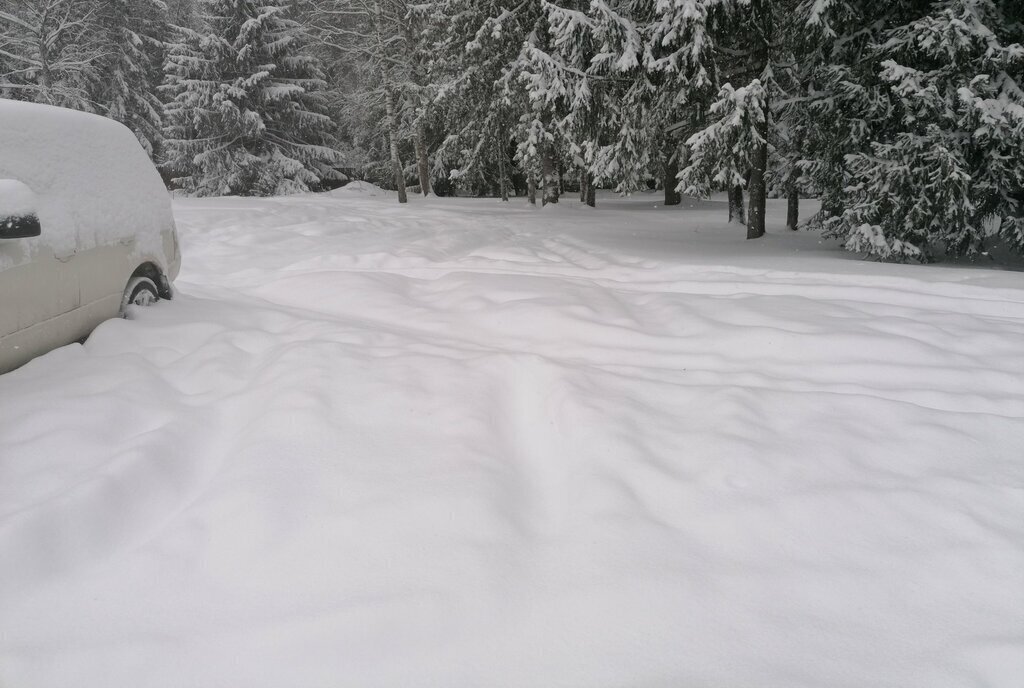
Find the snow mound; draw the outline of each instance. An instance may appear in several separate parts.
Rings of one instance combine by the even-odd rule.
[[[361,197],[370,197],[390,195],[396,194],[395,192],[382,189],[382,188],[369,182],[359,180],[355,180],[337,189],[327,192],[323,195],[334,197],[346,197],[350,196]]]

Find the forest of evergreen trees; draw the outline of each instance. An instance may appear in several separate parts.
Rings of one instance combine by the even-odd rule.
[[[823,207],[811,223],[852,250],[892,260],[927,260],[935,256],[973,254],[998,244],[1024,254],[1024,2],[1018,0],[182,0],[0,0],[0,96],[65,106],[112,117],[131,127],[174,189],[197,195],[272,195],[327,188],[354,174],[396,190],[402,202],[410,192],[528,197],[530,202],[552,203],[568,192],[594,206],[596,189],[663,189],[666,204],[678,203],[681,195],[728,191],[730,217],[745,224],[750,239],[764,234],[766,197],[787,197],[795,230],[800,197],[820,197]]]

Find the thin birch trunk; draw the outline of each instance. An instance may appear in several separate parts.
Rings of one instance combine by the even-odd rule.
[[[508,190],[508,180],[506,170],[506,153],[499,137],[498,156],[499,183],[501,200],[507,203],[509,199]]]
[[[398,143],[398,130],[394,110],[393,100],[390,88],[385,79],[385,92],[387,127],[388,131],[390,154],[395,184],[399,203],[407,203],[408,199],[405,185],[403,164],[400,159]]]
[[[374,4],[376,23],[376,37],[378,48],[382,54],[377,57],[382,60],[381,72],[385,103],[386,126],[388,135],[391,161],[396,189],[399,203],[407,203],[408,200],[404,180],[404,170],[400,159],[398,143],[398,129],[394,101],[394,95],[391,87],[389,69],[387,63],[387,56],[383,47],[384,43],[381,33],[381,27],[383,20],[383,12],[380,0],[376,0]]]
[[[419,178],[421,191],[424,196],[428,196],[431,190],[431,186],[429,172],[429,162],[426,147],[423,140],[423,134],[422,127],[417,126],[414,144],[416,150],[418,174]]]

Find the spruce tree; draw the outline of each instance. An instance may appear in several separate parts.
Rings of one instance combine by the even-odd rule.
[[[716,189],[731,189],[744,184],[758,154],[767,144],[765,127],[768,117],[766,88],[756,79],[749,84],[735,89],[728,83],[723,86],[708,113],[710,124],[693,135],[686,143],[690,150],[689,164],[681,173],[684,192],[691,195],[706,196]]]
[[[188,193],[199,195],[275,195],[318,189],[321,180],[334,174],[332,166],[342,163],[332,147],[331,123],[318,92],[325,86],[319,62],[308,54],[299,25],[288,17],[290,3],[285,0],[203,0],[206,21],[201,32],[180,28],[168,54],[166,88],[172,98],[166,112],[166,166],[175,176],[175,183]]]
[[[132,130],[152,158],[162,143],[162,103],[157,90],[162,78],[161,68],[163,60],[164,44],[161,38],[167,34],[166,5],[160,0],[107,0],[98,17],[103,32],[104,54],[101,64],[102,78],[97,85],[96,99],[103,114],[124,124]]]
[[[550,35],[549,53],[535,52],[535,79],[542,87],[531,85],[530,94],[540,93],[558,105],[559,115],[555,122],[560,137],[565,143],[567,157],[579,168],[582,201],[595,206],[595,188],[613,182],[619,191],[628,193],[641,187],[650,173],[652,147],[647,139],[652,122],[642,106],[648,100],[645,80],[639,67],[643,45],[641,33],[629,14],[630,4],[614,7],[601,0],[567,4],[544,3]]]
[[[872,49],[882,101],[894,115],[890,130],[875,129],[869,149],[847,154],[843,209],[825,219],[826,232],[843,240],[848,249],[894,260],[926,260],[937,254],[963,255],[982,251],[993,241],[1003,241],[1018,252],[1024,252],[1024,70],[1024,49],[1020,25],[1009,21],[994,0],[952,0],[935,4],[927,14],[888,31]]]
[[[708,112],[709,122],[688,140],[692,156],[690,163],[680,174],[681,187],[694,191],[707,191],[723,184],[730,193],[730,216],[742,194],[743,185],[748,187],[750,197],[746,221],[748,240],[765,234],[766,201],[772,177],[779,175],[769,165],[780,160],[770,154],[778,135],[778,108],[773,104],[784,97],[790,100],[793,78],[780,78],[782,72],[791,71],[797,59],[792,46],[801,42],[800,33],[808,5],[794,0],[695,0],[692,4],[700,10],[681,8],[683,24],[691,27],[693,51],[702,46],[706,56],[702,66],[709,79],[712,71],[722,87]]]
[[[545,134],[530,130],[528,115],[532,109],[526,85],[522,78],[526,62],[524,50],[542,18],[542,9],[538,0],[531,0],[512,7],[498,0],[441,0],[434,15],[434,31],[438,55],[432,62],[431,77],[439,87],[435,106],[446,134],[438,150],[438,160],[455,182],[471,188],[486,188],[494,178],[502,198],[507,198],[509,186],[514,175],[513,162],[517,163],[525,177],[531,202],[535,199],[536,180],[542,175],[542,159],[548,140]],[[514,160],[510,155],[514,143],[518,143]]]
[[[886,3],[817,2],[811,5],[804,24],[806,41],[813,43],[814,51],[806,55],[803,67],[810,87],[798,105],[804,108],[812,124],[804,129],[802,171],[811,189],[821,200],[821,211],[811,222],[820,229],[828,220],[843,215],[846,200],[847,172],[847,156],[870,150],[870,142],[899,127],[886,95],[884,85],[878,77],[878,63],[875,46],[882,42],[887,31],[921,16],[931,4],[931,0],[893,0]]]
[[[585,103],[573,100],[573,92],[580,93],[565,76],[566,66],[556,48],[558,37],[552,33],[545,0],[536,0],[524,4],[533,12],[525,14],[527,34],[520,51],[505,69],[500,81],[507,100],[525,102],[528,106],[521,114],[515,131],[518,139],[517,157],[526,170],[540,172],[543,205],[559,202],[562,183],[561,174],[563,156],[572,156],[574,145],[568,130],[572,127],[568,120],[578,113],[582,119]]]

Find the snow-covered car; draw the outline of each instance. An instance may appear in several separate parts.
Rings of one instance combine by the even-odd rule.
[[[131,131],[113,120],[65,109],[0,99],[0,373],[6,372],[47,351],[84,338],[102,321],[125,314],[130,305],[147,305],[172,295],[171,285],[180,268],[180,255],[169,195],[156,169]]]

